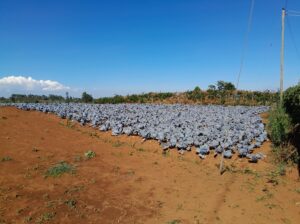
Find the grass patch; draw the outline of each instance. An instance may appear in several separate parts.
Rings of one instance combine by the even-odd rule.
[[[55,217],[56,213],[54,212],[47,212],[43,214],[37,218],[36,223],[39,224],[40,224],[50,221]]]
[[[265,195],[262,196],[257,198],[256,201],[258,202],[263,201],[269,199],[273,197],[273,194],[268,191],[267,191]]]
[[[8,156],[4,156],[6,157],[1,158],[1,162],[5,162],[13,160],[12,159],[12,158]]]
[[[85,151],[84,155],[86,159],[90,159],[96,157],[96,153],[94,151],[90,150],[86,152]]]
[[[52,167],[48,169],[46,173],[46,177],[58,177],[65,173],[73,173],[75,170],[73,166],[65,162],[61,162]]]

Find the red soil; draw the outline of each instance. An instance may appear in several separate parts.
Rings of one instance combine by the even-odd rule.
[[[300,223],[300,185],[295,167],[287,167],[287,176],[271,175],[276,168],[270,161],[270,156],[256,164],[249,164],[246,159],[233,158],[225,161],[226,172],[220,176],[218,168],[221,159],[209,155],[207,159],[201,160],[192,151],[181,156],[175,149],[164,155],[157,142],[149,141],[142,143],[140,138],[123,136],[113,137],[108,133],[102,133],[94,129],[67,122],[53,115],[32,111],[23,111],[12,108],[0,108],[0,159],[9,156],[11,161],[0,161],[0,223],[137,223],[177,223],[208,223]],[[64,174],[60,177],[44,177],[48,168],[63,160],[76,167],[75,174]],[[84,160],[84,153],[89,150],[96,152],[96,157],[88,160]],[[261,149],[256,150],[269,154],[271,144],[267,141]]]

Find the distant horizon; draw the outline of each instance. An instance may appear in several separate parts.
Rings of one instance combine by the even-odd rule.
[[[117,94],[98,96],[100,95],[93,95],[93,93],[86,90],[77,90],[75,95],[71,95],[74,94],[74,93],[71,88],[68,87],[68,88],[64,90],[65,91],[61,90],[58,92],[54,91],[42,92],[39,91],[35,92],[30,92],[30,90],[25,91],[21,91],[17,90],[14,92],[9,93],[2,95],[0,95],[0,97],[4,97],[7,98],[11,96],[12,94],[29,95],[47,95],[45,96],[54,95],[64,96],[65,98],[67,91],[70,97],[80,98],[83,92],[86,92],[91,95],[95,98],[112,97],[118,95],[124,96],[136,94],[136,95],[150,93],[162,93],[166,92],[177,93],[182,93],[188,91],[192,91],[195,87],[199,87],[202,91],[207,91],[209,87],[203,88],[197,84],[196,86],[192,87],[193,88],[183,90],[175,91],[163,91],[165,90],[159,91],[150,91],[136,92],[121,94],[115,93]],[[244,91],[258,91],[262,92],[265,91],[269,91],[275,93],[275,92],[279,92],[279,88],[277,89],[264,89],[260,90],[246,89],[239,89],[237,90]],[[34,80],[37,82],[48,81],[53,82],[55,81],[47,80]],[[212,85],[216,85],[217,81],[228,81],[226,80],[218,80],[214,83],[209,84]],[[56,83],[56,85],[63,85],[59,83]],[[1,78],[0,80],[0,87],[1,85]],[[295,85],[296,85],[300,83],[296,83]]]
[[[251,0],[243,1],[229,1],[215,0],[211,1],[183,0],[164,1],[152,0],[139,1],[135,0],[89,0],[85,1],[51,0],[40,1],[2,0],[0,4],[0,96],[9,96],[13,93],[46,95],[51,94],[64,95],[67,90],[73,97],[79,97],[84,90],[97,98],[152,92],[183,92],[198,86],[205,91],[210,84],[214,84],[219,80],[231,82],[236,85],[243,49]],[[281,10],[285,5],[285,0],[266,0],[264,1],[255,1],[248,46],[245,52],[245,61],[239,84],[239,90],[262,91],[266,90],[279,91],[281,32]],[[300,54],[296,47],[300,48],[300,17],[287,17],[285,44],[285,66],[284,89],[297,84],[300,79]],[[300,1],[289,0],[287,10],[300,10]]]

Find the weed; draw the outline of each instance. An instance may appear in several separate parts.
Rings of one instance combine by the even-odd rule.
[[[283,218],[281,219],[283,223],[287,224],[291,224],[291,221],[290,220],[286,218]]]
[[[35,147],[33,147],[32,150],[34,152],[36,152],[41,151]]]
[[[25,210],[22,208],[20,210],[19,208],[16,212],[18,216],[19,215]]]
[[[257,198],[256,200],[257,202],[262,201],[269,199],[273,197],[273,194],[267,191],[265,195],[262,196]]]
[[[291,128],[291,122],[289,117],[286,113],[284,108],[283,107],[279,105],[270,111],[269,122],[267,126],[267,129],[269,133],[271,139],[273,143],[277,146],[281,145],[286,139],[287,141],[288,134]]]
[[[91,132],[89,133],[90,137],[94,137],[99,138],[99,137],[96,132]]]
[[[268,176],[267,183],[272,183],[274,187],[275,186],[279,184],[278,176],[284,176],[286,174],[285,165],[286,164],[281,163],[277,166],[276,170],[270,172],[267,176]]]
[[[183,209],[183,204],[178,204],[177,207],[176,211],[177,210],[178,211]]]
[[[123,157],[123,153],[121,152],[116,152],[118,153],[113,152],[110,154],[116,157],[121,158]]]
[[[82,157],[80,155],[76,155],[74,158],[74,162],[78,162],[82,161]]]
[[[67,163],[62,161],[62,162],[59,163],[52,167],[48,169],[46,173],[46,177],[50,176],[53,177],[58,177],[65,173],[75,172],[73,171],[75,171],[73,166]]]
[[[285,164],[281,163],[280,163],[277,168],[277,173],[281,176],[285,176],[286,174],[286,169]]]
[[[84,189],[84,186],[82,185],[78,185],[80,186],[73,186],[70,188],[66,190],[65,190],[64,194],[69,194],[67,193],[71,194],[77,192],[78,192]]]
[[[73,199],[68,199],[70,200],[65,201],[65,204],[71,209],[75,209],[76,207],[77,201]]]
[[[127,173],[127,175],[132,176],[136,173],[135,172],[134,170],[128,170]]]
[[[116,174],[118,174],[120,170],[120,167],[118,166],[114,166],[113,168],[113,172]]]
[[[4,156],[6,157],[1,158],[1,162],[5,162],[13,160],[12,159],[12,158],[8,156]]]
[[[57,202],[58,201],[53,200],[51,201],[49,201],[45,203],[47,208],[51,208],[55,207],[55,206]]]
[[[36,222],[37,224],[41,224],[47,222],[51,220],[55,217],[56,213],[54,212],[47,212],[43,214],[37,218]]]
[[[157,202],[157,206],[160,208],[162,208],[164,203],[164,202],[158,200]]]
[[[174,220],[168,221],[167,224],[179,224],[182,222],[180,220],[176,219]]]
[[[25,217],[24,221],[27,222],[27,223],[32,221],[33,220],[32,216],[29,216]]]
[[[245,168],[243,171],[244,174],[254,174],[256,173],[252,170],[248,168]]]
[[[97,181],[93,178],[89,181],[91,184],[95,184],[96,182]]]
[[[143,152],[146,151],[142,148],[137,148],[137,151],[139,152]]]
[[[277,205],[270,203],[265,204],[266,207],[270,209],[276,208],[277,206]]]
[[[86,152],[85,153],[84,155],[86,159],[90,159],[95,157],[96,155],[96,153],[94,151],[90,150]]]
[[[67,122],[66,126],[69,128],[73,129],[75,126],[75,125],[71,120],[67,120]]]
[[[114,147],[119,147],[123,145],[124,143],[119,141],[119,140],[115,142],[111,145]]]
[[[43,196],[43,200],[44,198],[45,200],[49,199],[49,194],[45,193],[47,194],[43,194],[42,198]]]
[[[170,155],[170,154],[169,150],[163,150],[162,155],[165,157],[169,157]]]

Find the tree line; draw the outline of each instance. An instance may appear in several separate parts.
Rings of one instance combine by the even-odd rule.
[[[196,104],[204,104],[241,105],[270,105],[273,103],[278,101],[279,97],[279,93],[266,90],[267,91],[254,91],[236,90],[236,87],[231,82],[219,81],[215,84],[209,85],[207,90],[201,90],[198,86],[194,88],[194,90],[178,93],[166,92],[153,92],[138,94],[133,94],[124,96],[120,95],[116,95],[111,97],[105,97],[95,98],[90,94],[83,92],[81,98],[75,97],[70,97],[67,92],[65,97],[58,95],[37,95],[31,94],[27,95],[23,94],[12,94],[9,98],[0,97],[0,103],[70,103],[68,102],[77,103],[88,103],[107,104],[130,103],[181,103],[185,104],[189,103]]]

